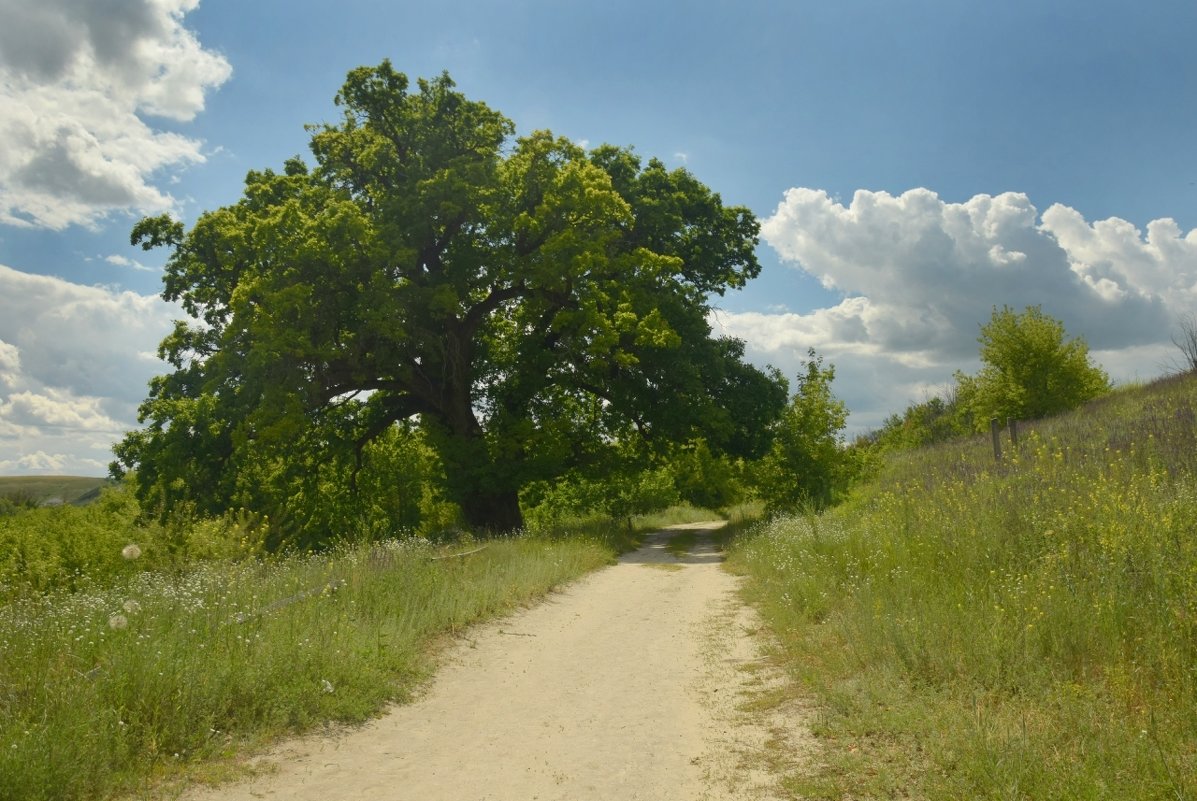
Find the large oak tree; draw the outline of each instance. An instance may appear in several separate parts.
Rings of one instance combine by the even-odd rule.
[[[471,525],[498,531],[520,527],[519,488],[585,461],[615,439],[633,434],[651,441],[684,441],[700,435],[718,449],[749,456],[764,452],[767,427],[785,403],[784,381],[745,364],[741,342],[711,336],[709,297],[741,286],[760,271],[754,252],[759,224],[746,208],[730,207],[689,173],[608,145],[590,151],[543,131],[518,139],[508,118],[458,92],[447,75],[412,86],[387,63],[352,71],[336,99],[345,114],[339,124],[310,127],[314,167],[294,158],[281,171],[250,172],[238,203],[203,214],[189,231],[168,217],[147,218],[134,227],[133,242],[173,248],[165,269],[163,297],[179,302],[196,319],[179,323],[160,349],[174,371],[154,380],[141,412],[142,428],[116,447],[121,466],[134,469],[142,501],[165,512],[184,504],[201,512],[267,506],[257,487],[283,486],[331,460],[360,467],[374,439],[414,418],[441,459],[449,492]]]

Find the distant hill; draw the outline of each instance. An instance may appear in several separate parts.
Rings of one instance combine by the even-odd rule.
[[[110,479],[98,477],[58,476],[13,476],[0,478],[0,497],[32,497],[43,505],[70,504],[82,505],[98,498],[100,489],[113,483]]]

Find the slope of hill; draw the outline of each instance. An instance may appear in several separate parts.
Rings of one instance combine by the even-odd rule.
[[[775,520],[739,539],[731,561],[750,576],[750,590],[782,643],[787,663],[819,697],[828,759],[816,775],[794,779],[794,790],[805,797],[1192,799],[1197,791],[1197,498],[1197,376],[1187,375],[1116,391],[1073,413],[1024,426],[1017,447],[1008,441],[998,463],[986,436],[891,455],[876,479],[858,490],[847,504],[824,515]]]
[[[0,497],[10,497],[31,498],[40,504],[69,503],[82,503],[98,498],[98,490],[112,482],[108,478],[68,476],[10,476],[0,478]]]

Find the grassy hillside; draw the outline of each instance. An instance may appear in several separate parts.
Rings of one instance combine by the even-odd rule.
[[[12,477],[0,477],[0,498],[11,497],[30,498],[40,503],[49,500],[56,499],[64,503],[72,503],[98,497],[98,489],[111,483],[108,479],[93,477],[63,476],[16,476]]]
[[[743,535],[733,550],[733,566],[751,576],[750,589],[779,638],[787,665],[818,698],[825,760],[811,775],[792,778],[793,789],[807,798],[1188,799],[1197,795],[1197,551],[1197,378],[1186,376],[1114,393],[1076,413],[1025,427],[1019,447],[996,465],[987,437],[892,456],[879,477],[846,505],[825,515],[778,520]]]

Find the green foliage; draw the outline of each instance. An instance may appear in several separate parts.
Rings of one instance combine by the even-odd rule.
[[[16,514],[21,511],[37,508],[39,502],[32,492],[25,490],[14,490],[0,496],[0,517]]]
[[[584,472],[577,470],[551,481],[537,482],[526,488],[523,498],[529,529],[542,530],[567,522],[596,519],[646,529],[678,523],[706,521],[719,518],[718,510],[738,504],[745,494],[742,476],[745,467],[725,456],[713,454],[702,439],[672,449],[666,457],[655,459],[641,442],[615,443],[602,464]]]
[[[743,466],[741,462],[735,462],[725,454],[714,454],[703,439],[698,439],[676,449],[669,460],[677,495],[684,501],[696,507],[708,509],[719,509],[732,506],[743,500],[745,493],[742,480]]]
[[[770,513],[803,508],[824,508],[832,502],[834,493],[845,488],[855,472],[854,455],[844,447],[842,433],[846,424],[847,410],[843,402],[834,396],[831,386],[835,373],[833,365],[823,366],[823,359],[811,348],[805,372],[798,375],[795,395],[775,427],[772,449],[755,467],[755,484]]]
[[[1090,363],[1087,347],[1081,338],[1066,341],[1062,323],[1047,316],[1036,305],[1017,315],[1007,307],[994,311],[990,322],[982,327],[980,356],[985,365],[976,377],[957,372],[955,385],[943,396],[910,405],[902,414],[891,415],[878,431],[864,437],[862,454],[924,447],[986,429],[994,417],[1004,424],[1007,419],[1030,420],[1069,410],[1110,390],[1109,379],[1101,369]]]
[[[997,465],[984,437],[891,454],[876,481],[857,489],[847,503],[822,515],[777,520],[740,539],[730,561],[749,575],[752,591],[805,686],[815,688],[822,713],[818,730],[828,759],[813,775],[794,779],[791,790],[804,797],[1177,799],[1190,797],[1197,768],[1197,720],[1190,714],[1197,697],[1197,434],[1197,377],[1188,376],[1109,394],[1079,411],[1025,426],[1019,447]]]
[[[935,396],[921,403],[912,404],[901,414],[894,414],[887,418],[880,429],[866,437],[865,445],[883,451],[916,449],[973,433],[971,413],[961,405],[957,392],[953,389],[946,398]]]
[[[529,524],[536,528],[571,519],[582,519],[597,514],[610,521],[632,524],[632,518],[665,509],[680,502],[672,472],[665,466],[644,467],[643,450],[636,448],[624,448],[620,458],[610,460],[602,473],[581,473],[576,471],[549,482],[539,482],[528,487],[525,495]]]
[[[250,516],[229,515],[198,522],[176,520],[166,524],[140,522],[140,509],[133,494],[122,486],[104,489],[97,501],[82,507],[67,505],[26,509],[0,516],[0,602],[33,594],[65,590],[76,591],[127,577],[146,570],[177,570],[196,560],[250,557],[260,551],[262,530]],[[131,560],[121,555],[128,545],[137,545],[138,556]]]
[[[428,446],[422,433],[412,426],[392,426],[351,453],[333,451],[325,461],[310,461],[313,450],[299,449],[292,455],[278,458],[263,469],[245,473],[246,479],[234,499],[240,508],[278,510],[266,521],[271,532],[267,544],[271,549],[283,543],[299,547],[316,547],[340,541],[381,540],[417,535],[434,536],[437,531],[457,525],[460,514],[456,506],[443,497],[444,476],[437,454]]]
[[[633,429],[661,448],[702,435],[713,450],[754,457],[766,449],[768,425],[785,403],[779,381],[743,362],[743,343],[711,336],[708,296],[741,286],[757,274],[757,221],[746,208],[729,206],[687,172],[609,145],[587,151],[544,130],[513,140],[513,123],[484,104],[464,98],[447,75],[412,86],[386,63],[352,71],[336,99],[345,112],[339,125],[312,126],[313,168],[294,158],[282,171],[250,172],[240,202],[202,215],[188,232],[167,218],[147,219],[133,229],[133,242],[173,248],[165,268],[164,294],[202,322],[180,323],[159,349],[175,371],[155,379],[139,415],[146,428],[120,443],[116,471],[135,467],[140,499],[164,516],[181,507],[209,515],[240,506],[278,520],[285,508],[296,524],[289,541],[322,541],[331,531],[316,501],[344,504],[361,461],[386,462],[369,444],[415,418],[444,470],[443,488],[472,526],[508,531],[522,524],[518,495],[523,486],[586,465]],[[411,519],[406,509],[392,509],[398,520],[380,534]]]
[[[1087,401],[1109,391],[1111,382],[1105,372],[1091,363],[1086,343],[1080,338],[1066,340],[1062,323],[1044,314],[1039,306],[1031,306],[1018,315],[1008,307],[994,310],[990,322],[980,328],[980,356],[984,365],[978,376],[970,377],[957,372],[959,401],[972,413],[976,428],[982,431],[994,417],[1003,422],[1008,418],[1024,420],[1040,418],[1076,408]]]
[[[666,468],[652,469],[618,474],[604,484],[604,488],[608,494],[604,502],[604,510],[614,519],[624,519],[631,527],[633,516],[646,514],[668,508],[679,502],[672,475]]]
[[[647,519],[673,507],[698,511],[699,517],[671,522],[694,522],[718,517],[715,511],[739,504],[746,494],[743,462],[712,452],[703,439],[695,439],[683,445],[675,445],[664,455],[657,455],[642,442],[632,439],[610,444],[602,460],[591,464],[587,470],[576,470],[550,481],[537,482],[527,487],[523,497],[529,525],[536,528],[559,521],[599,516],[612,521],[631,523],[632,518]]]

